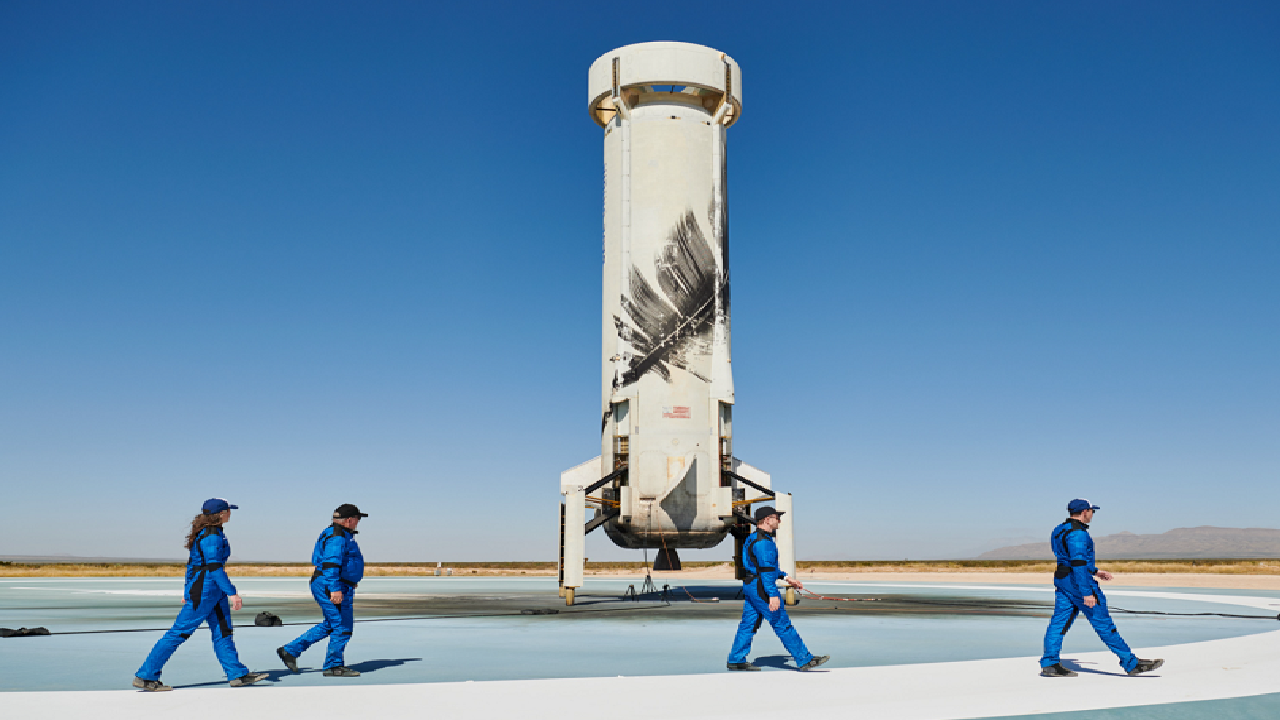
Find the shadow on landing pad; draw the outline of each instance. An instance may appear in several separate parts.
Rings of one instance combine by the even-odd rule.
[[[402,666],[411,662],[420,662],[423,658],[399,658],[397,659],[387,659],[369,660],[351,664],[347,666],[358,671],[363,674],[370,674],[382,669]],[[296,675],[319,673],[323,672],[323,668],[306,668],[297,673],[293,673],[286,669],[260,671],[266,673],[268,677],[256,684],[276,683],[283,679]],[[172,686],[176,689],[224,686],[227,681],[216,681],[212,682],[194,683]],[[343,678],[336,678],[334,683],[343,682]]]

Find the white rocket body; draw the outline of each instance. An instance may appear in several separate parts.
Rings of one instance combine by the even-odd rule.
[[[568,496],[619,470],[624,471],[585,502],[593,504],[607,534],[619,546],[631,548],[703,548],[718,545],[733,524],[734,484],[726,469],[767,488],[770,476],[732,458],[732,381],[726,185],[726,131],[741,115],[741,73],[736,61],[711,48],[687,43],[660,42],[626,46],[599,57],[589,71],[589,112],[604,131],[604,239],[602,336],[601,456],[562,473],[562,491]],[[738,487],[738,500],[744,505],[744,489]]]

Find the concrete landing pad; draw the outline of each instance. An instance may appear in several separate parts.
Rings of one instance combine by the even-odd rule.
[[[1259,696],[1280,691],[1280,622],[1269,620],[1119,615],[1120,628],[1142,657],[1165,656],[1168,665],[1153,676],[1126,677],[1087,626],[1072,631],[1063,655],[1082,672],[1078,678],[1048,679],[1036,675],[1047,588],[981,585],[813,583],[816,591],[834,596],[885,599],[885,605],[808,600],[795,610],[794,622],[814,652],[835,656],[827,671],[798,674],[766,628],[759,634],[753,656],[765,673],[727,673],[722,670],[739,607],[735,586],[701,583],[690,592],[704,602],[619,601],[631,581],[592,583],[583,606],[558,606],[551,580],[393,579],[362,583],[368,617],[430,602],[436,610],[473,608],[480,601],[489,613],[361,623],[349,648],[348,663],[367,673],[354,680],[323,678],[318,671],[322,647],[304,655],[302,675],[278,669],[273,650],[304,629],[240,627],[236,636],[242,659],[253,669],[271,671],[271,680],[250,688],[228,689],[202,631],[179,649],[163,678],[180,689],[155,695],[125,688],[159,632],[89,634],[0,640],[0,676],[7,691],[0,700],[16,716],[72,717],[88,706],[101,718],[156,718],[207,702],[243,718],[370,716],[375,717],[548,717],[606,708],[610,717],[724,717],[741,714],[740,697],[762,698],[759,710],[816,713],[823,717],[920,718],[1001,717],[1100,710],[1123,713],[1162,703],[1190,703],[1231,718],[1230,698],[1256,698],[1244,708],[1268,707],[1268,718],[1280,714],[1280,699]],[[0,626],[46,624],[51,630],[165,627],[176,611],[181,584],[167,579],[51,580],[22,578],[0,581]],[[1111,605],[1169,612],[1280,613],[1280,598],[1267,595],[1112,589]],[[284,616],[306,624],[305,580],[238,579],[250,616],[271,604]],[[566,611],[557,615],[518,615],[529,604]]]

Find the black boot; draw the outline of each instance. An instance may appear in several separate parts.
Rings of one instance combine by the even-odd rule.
[[[816,668],[829,661],[830,657],[831,656],[826,655],[822,656],[815,656],[808,662],[798,668],[801,671],[808,671]]]
[[[735,663],[727,663],[726,669],[736,671],[761,671],[760,667],[756,666],[748,661],[749,662]]]
[[[297,662],[297,658],[287,652],[284,647],[277,648],[277,654],[282,661],[289,670],[294,673],[300,672]]]
[[[1059,663],[1048,666],[1042,667],[1040,675],[1046,677],[1076,677],[1078,673],[1068,669]]]
[[[322,674],[327,677],[358,677],[362,674],[358,671],[348,667],[342,666],[326,669],[325,669]]]
[[[1139,659],[1138,664],[1133,670],[1128,671],[1128,675],[1133,676],[1155,670],[1161,667],[1164,663],[1164,659],[1145,660],[1147,659]]]
[[[268,673],[257,673],[251,672],[243,676],[231,680],[229,683],[231,687],[240,687],[250,685],[269,678]]]
[[[146,680],[135,676],[132,683],[134,687],[139,688],[145,691],[150,692],[169,691],[173,688],[164,684],[158,680]]]

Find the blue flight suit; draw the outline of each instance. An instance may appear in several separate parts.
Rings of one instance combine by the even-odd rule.
[[[1051,537],[1051,546],[1058,564],[1055,574],[1055,606],[1052,618],[1044,639],[1044,653],[1040,666],[1045,667],[1060,663],[1060,652],[1064,637],[1077,616],[1083,613],[1107,647],[1117,655],[1126,672],[1134,669],[1139,661],[1122,638],[1107,609],[1106,599],[1094,577],[1096,573],[1094,544],[1087,530],[1089,525],[1070,518],[1054,528]],[[1092,594],[1098,602],[1093,608],[1086,607],[1082,598]]]
[[[813,657],[792,625],[784,606],[774,613],[769,610],[769,598],[781,597],[775,581],[787,575],[778,568],[778,552],[771,533],[758,530],[744,542],[742,552],[742,565],[749,574],[743,586],[744,599],[743,614],[727,662],[733,664],[746,662],[754,635],[764,620],[768,620],[774,631],[797,665],[801,666],[809,662]]]
[[[355,532],[336,523],[322,532],[316,543],[312,559],[315,568],[310,585],[312,593],[323,614],[324,620],[284,647],[285,652],[296,658],[312,645],[328,636],[329,642],[323,669],[344,667],[344,650],[350,639],[354,628],[353,609],[354,593],[357,585],[363,578],[364,558],[354,538]],[[330,599],[329,592],[343,592],[342,602],[336,606]]]
[[[159,680],[164,665],[180,645],[202,624],[207,622],[211,632],[215,653],[229,680],[245,676],[250,672],[239,660],[234,641],[228,596],[237,594],[223,567],[230,554],[230,547],[220,526],[210,526],[201,531],[192,544],[185,577],[184,604],[173,625],[157,642],[135,676],[147,680]]]

